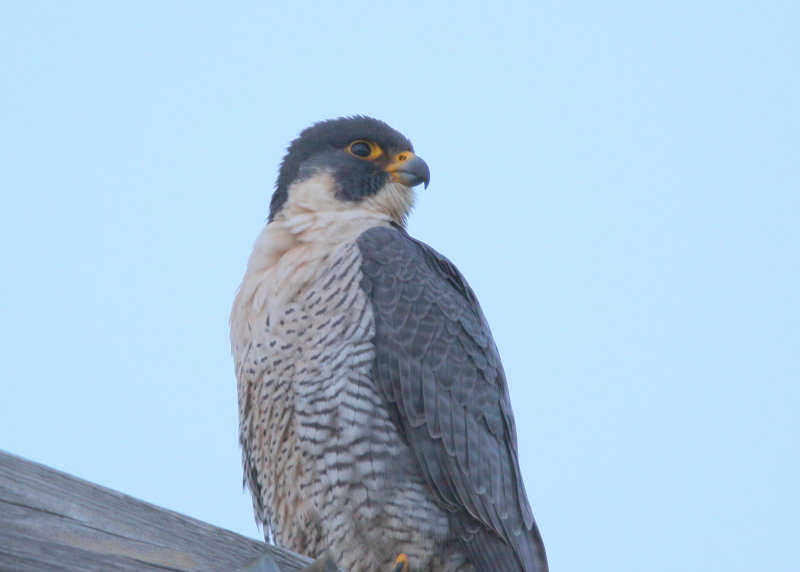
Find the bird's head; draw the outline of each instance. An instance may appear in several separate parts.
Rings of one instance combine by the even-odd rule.
[[[287,209],[296,208],[306,212],[340,211],[352,208],[363,208],[388,217],[402,225],[413,204],[413,187],[421,183],[429,184],[430,174],[427,164],[414,154],[411,142],[384,122],[364,116],[353,116],[319,122],[306,129],[290,144],[281,165],[275,191],[271,200],[269,220],[272,221]]]

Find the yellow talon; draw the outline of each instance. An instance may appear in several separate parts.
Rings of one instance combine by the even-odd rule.
[[[402,553],[397,556],[394,563],[395,565],[392,572],[410,572],[410,566],[408,556],[404,553]]]

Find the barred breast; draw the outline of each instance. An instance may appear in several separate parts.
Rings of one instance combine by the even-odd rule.
[[[372,380],[375,331],[371,304],[361,287],[361,258],[356,242],[346,241],[327,252],[301,243],[281,257],[261,279],[263,283],[242,303],[248,316],[246,323],[232,324],[233,332],[238,327],[240,339],[233,339],[239,385],[242,448],[247,482],[253,493],[256,515],[279,545],[315,558],[328,551],[340,567],[355,572],[382,569],[400,552],[406,552],[414,563],[427,569],[448,532],[448,520],[426,489],[412,456],[390,419]],[[292,271],[314,278],[287,285]]]

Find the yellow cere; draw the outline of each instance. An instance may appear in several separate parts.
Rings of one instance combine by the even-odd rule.
[[[393,172],[399,169],[405,163],[415,157],[415,153],[408,151],[404,151],[394,156],[392,160],[386,168],[385,170],[388,172]]]

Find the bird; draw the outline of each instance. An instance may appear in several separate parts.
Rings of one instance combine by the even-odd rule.
[[[280,165],[266,223],[255,242],[230,313],[231,348],[238,385],[239,434],[246,486],[251,493],[254,512],[267,541],[313,558],[330,558],[342,569],[354,572],[398,569],[435,572],[548,571],[543,542],[528,501],[519,466],[517,437],[505,373],[491,331],[474,292],[452,261],[407,233],[406,220],[415,202],[417,186],[430,183],[430,169],[407,138],[384,122],[361,114],[320,121],[301,131],[290,143]]]

